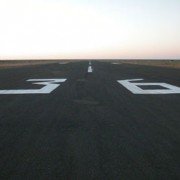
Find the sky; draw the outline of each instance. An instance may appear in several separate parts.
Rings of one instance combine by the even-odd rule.
[[[101,59],[141,59],[146,58],[151,59],[180,59],[180,0],[0,0],[0,59],[50,59]]]

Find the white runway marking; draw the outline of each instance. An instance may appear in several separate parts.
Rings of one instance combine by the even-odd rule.
[[[117,65],[120,63],[113,63],[111,64]]]
[[[93,71],[92,66],[89,66],[88,69],[88,73],[92,73]]]
[[[88,73],[92,73],[93,71],[92,65],[91,61],[89,61],[88,72]]]
[[[165,83],[147,83],[131,82],[132,81],[140,81],[144,79],[129,79],[127,80],[119,80],[117,81],[130,91],[134,94],[179,94],[180,92],[180,87],[175,86]],[[160,86],[164,88],[166,89],[161,89],[145,90],[139,87],[140,86]]]
[[[0,94],[48,94],[50,93],[58,87],[61,85],[59,83],[66,81],[66,79],[30,79],[26,81],[33,82],[37,82],[32,84],[43,85],[45,86],[40,89],[28,89],[12,90],[0,90]]]

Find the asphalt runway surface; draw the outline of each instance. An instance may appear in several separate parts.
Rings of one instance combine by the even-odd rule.
[[[33,84],[27,81],[29,79],[67,79],[63,82],[49,94],[0,94],[0,179],[16,179],[20,180],[30,179],[37,180],[35,179],[89,180],[129,180],[133,179],[142,180],[154,180],[158,179],[163,180],[169,180],[180,179],[180,94],[134,94],[116,80],[138,79],[141,78],[146,82],[164,82],[175,86],[180,87],[180,69],[175,69],[125,64],[114,64],[107,62],[92,61],[91,65],[93,71],[88,73],[89,62],[84,61],[80,62],[73,62],[66,64],[57,64],[39,65],[0,70],[0,89],[41,89],[44,85]]]

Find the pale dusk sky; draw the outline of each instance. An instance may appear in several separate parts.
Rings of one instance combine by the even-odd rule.
[[[0,0],[0,59],[21,59],[54,58],[52,59],[74,58],[78,59],[91,58],[97,59],[106,58],[114,59],[119,58],[153,58],[180,59],[180,0]]]

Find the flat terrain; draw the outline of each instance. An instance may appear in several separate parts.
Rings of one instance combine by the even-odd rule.
[[[58,63],[58,62],[62,63],[69,62],[71,61],[60,60],[62,61],[56,60],[0,60],[0,69],[14,68],[18,67],[27,66],[47,64]]]
[[[145,59],[147,60],[115,60],[112,62],[121,64],[124,63],[141,65],[154,66],[161,67],[176,68],[180,68],[180,60],[149,60]],[[111,62],[110,60],[109,62]]]
[[[114,64],[107,62],[92,61],[90,64],[87,60],[79,62],[72,62],[59,64],[59,62],[49,64],[28,66],[5,69],[0,70],[0,160],[0,179],[30,179],[93,180],[132,180],[147,180],[156,180],[162,179],[173,180],[180,179],[180,105],[180,93],[166,94],[134,94],[116,80],[140,79],[144,79],[143,82],[151,82],[156,83],[161,82],[180,87],[180,73],[179,69],[148,66],[133,64]],[[50,83],[45,84],[34,84],[28,79],[67,79],[63,82],[59,82],[60,86],[56,87]],[[48,94],[32,94],[33,90],[36,92],[45,92]],[[20,93],[30,92],[25,94],[11,94],[13,92]],[[153,89],[153,85],[145,88]],[[44,86],[49,88],[42,89]],[[20,89],[23,91],[14,91]],[[26,89],[32,89],[27,92]]]
[[[99,60],[102,62],[112,62],[120,64],[136,64],[140,65],[155,66],[161,67],[176,68],[180,68],[180,60]],[[66,60],[60,59],[62,60],[0,60],[0,69],[11,68],[13,68],[23,66],[28,66],[44,64],[48,64],[57,63],[64,64],[68,62],[73,62],[73,60]],[[83,61],[81,60],[74,60],[77,61]],[[90,60],[85,60],[88,61]]]

